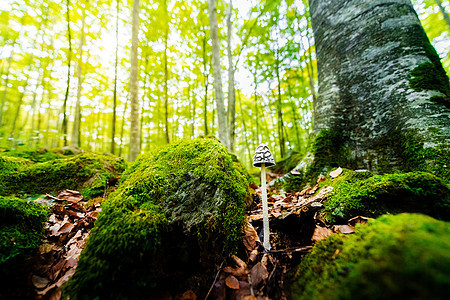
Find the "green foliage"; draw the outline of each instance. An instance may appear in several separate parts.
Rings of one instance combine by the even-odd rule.
[[[291,299],[341,300],[346,299],[447,299],[450,286],[450,254],[448,250],[450,246],[450,223],[436,220],[427,216],[415,214],[402,214],[394,216],[385,215],[367,225],[358,226],[354,235],[342,235],[334,234],[317,244],[308,255],[303,258],[296,274],[291,290]]]
[[[245,200],[248,184],[246,173],[220,143],[213,139],[205,138],[192,141],[184,140],[154,152],[142,155],[124,173],[119,187],[102,206],[103,211],[100,215],[90,235],[86,248],[81,255],[77,271],[66,290],[72,299],[100,298],[142,298],[150,290],[162,286],[170,290],[176,289],[188,275],[199,269],[198,262],[200,258],[205,263],[227,255],[234,250],[241,237],[242,227],[245,221]]]
[[[44,223],[48,220],[48,211],[38,204],[25,200],[12,197],[0,197],[0,275],[4,275],[11,271],[13,266],[9,261],[15,258],[20,259],[24,258],[39,246]]]
[[[348,219],[355,216],[360,215],[371,217],[376,217],[386,213],[415,212],[425,213],[442,218],[447,219],[450,211],[450,191],[437,177],[429,173],[422,172],[400,173],[395,174],[375,175],[362,180],[360,175],[355,176],[355,172],[347,171],[342,178],[336,178],[337,182],[330,183],[334,188],[334,192],[325,203],[324,207],[325,217],[328,221],[333,222],[337,220]]]
[[[107,184],[108,179],[115,177],[123,171],[125,167],[125,162],[121,159],[110,156],[85,152],[71,158],[63,159],[56,159],[41,163],[32,163],[28,160],[12,157],[0,156],[0,195],[29,195],[60,191],[64,189],[73,189],[80,190],[83,195],[88,198],[103,194]]]

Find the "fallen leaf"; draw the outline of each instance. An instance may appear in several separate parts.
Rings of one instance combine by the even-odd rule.
[[[230,275],[225,279],[225,283],[229,288],[234,289],[239,289],[239,282],[237,278],[232,275]]]
[[[223,268],[223,271],[229,274],[231,274],[238,277],[248,274],[247,267],[247,265],[239,258],[235,255],[232,255],[233,260],[234,260],[238,267],[237,268],[233,268],[229,266]]]
[[[334,232],[339,232],[345,234],[349,234],[354,232],[354,227],[353,227],[346,225],[335,225],[333,226]]]
[[[257,258],[258,252],[258,250],[256,249],[252,251],[251,252],[249,256],[249,259],[251,262],[255,262]]]
[[[247,221],[247,225],[244,229],[243,245],[247,248],[247,250],[251,251],[257,246],[257,242],[259,242],[259,238],[257,233],[252,225],[248,222]]]
[[[356,226],[357,223],[365,224],[368,223],[369,220],[374,220],[371,218],[360,216],[356,216],[358,217],[351,218],[347,223],[351,226]]]
[[[291,170],[290,173],[293,175],[301,175],[301,172],[297,171],[299,170],[293,169],[295,170]]]
[[[236,300],[242,300],[247,296],[251,296],[251,292],[249,283],[244,281],[239,281],[239,289],[235,291]]]
[[[244,300],[255,300],[259,299],[254,296],[248,295],[250,296],[245,296],[240,299]]]
[[[335,178],[339,176],[343,171],[344,170],[340,167],[335,170],[331,172],[330,171],[330,176],[333,178]]]
[[[35,275],[32,275],[32,282],[34,286],[38,289],[43,289],[47,286],[50,281],[48,278],[43,277]]]
[[[318,177],[317,184],[319,184],[321,182],[325,181],[326,179],[324,175],[320,174]]]
[[[66,189],[67,190],[64,190],[58,194],[58,198],[62,200],[65,200],[69,202],[75,202],[75,203],[80,201],[84,198],[83,197],[80,192]]]
[[[267,279],[269,274],[265,266],[260,262],[259,262],[254,266],[253,266],[250,273],[251,275],[251,281],[253,286],[255,287]]]
[[[251,182],[249,185],[249,187],[255,190],[259,188],[258,185],[254,184],[256,183]]]
[[[53,248],[53,246],[52,245],[48,243],[45,243],[41,245],[40,244],[39,249],[40,253],[43,254],[49,253]]]
[[[327,237],[333,233],[332,230],[329,229],[325,227],[321,227],[317,226],[314,231],[314,233],[311,239],[313,242],[317,242]]]
[[[197,298],[196,294],[191,290],[188,290],[181,295],[176,297],[175,300],[196,300]]]
[[[57,233],[58,235],[66,233],[71,232],[74,227],[74,224],[70,223],[71,222],[66,222],[58,231]]]
[[[332,258],[335,259],[336,259],[337,255],[340,253],[340,249],[336,249],[336,250],[333,255]]]

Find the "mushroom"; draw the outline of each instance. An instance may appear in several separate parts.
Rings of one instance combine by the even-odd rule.
[[[273,158],[272,154],[267,145],[261,143],[257,148],[254,155],[253,160],[253,166],[261,168],[261,182],[262,196],[263,218],[263,245],[266,251],[271,249],[269,238],[269,227],[268,204],[267,200],[266,179],[266,167],[269,167],[275,165],[275,162]]]

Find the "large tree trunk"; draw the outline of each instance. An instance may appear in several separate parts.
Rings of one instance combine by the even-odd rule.
[[[317,113],[315,117],[315,131],[326,130],[334,143],[334,152],[346,153],[346,164],[358,168],[364,168],[379,172],[398,170],[428,170],[449,179],[448,166],[450,162],[450,104],[448,95],[450,90],[447,77],[436,52],[430,43],[409,0],[379,0],[375,1],[355,0],[334,1],[330,0],[310,0],[310,9],[316,44],[319,79],[319,90],[317,102]]]
[[[79,57],[77,69],[77,97],[75,110],[74,121],[72,131],[71,147],[80,147],[81,145],[80,139],[81,133],[81,107],[80,100],[81,102],[82,80],[82,73],[83,53],[83,49],[85,34],[84,30],[85,26],[86,11],[87,7],[84,7],[82,15],[82,20],[81,35],[79,45],[79,52],[78,50]]]
[[[227,115],[225,109],[224,103],[224,99],[222,87],[221,69],[220,62],[220,52],[218,32],[217,15],[217,11],[216,7],[215,0],[208,0],[209,14],[210,30],[212,45],[213,72],[214,80],[215,96],[216,100],[218,123],[219,139],[224,145],[228,149],[230,149],[229,140],[228,126],[227,121]]]
[[[231,21],[232,9],[232,0],[230,0],[228,12],[227,17],[227,45],[228,67],[228,75],[229,79],[228,86],[228,102],[229,124],[229,132],[230,136],[229,138],[230,148],[231,152],[234,152],[235,142],[235,92],[234,73],[234,69],[232,55],[231,47],[232,31]]]
[[[139,107],[138,90],[139,86],[138,77],[138,43],[139,21],[139,0],[133,0],[132,27],[132,36],[131,59],[130,93],[131,114],[130,115],[131,123],[130,130],[129,153],[129,161],[133,161],[139,156],[140,152],[139,115]]]

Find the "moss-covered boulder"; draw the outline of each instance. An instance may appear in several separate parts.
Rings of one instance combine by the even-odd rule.
[[[44,224],[48,217],[48,211],[38,204],[25,200],[12,197],[4,197],[0,196],[0,277],[2,278],[11,274],[15,267],[14,264],[28,256],[31,252],[39,247],[41,235]]]
[[[28,195],[62,191],[64,189],[73,189],[80,190],[85,197],[89,198],[103,194],[109,179],[114,178],[124,170],[125,166],[124,160],[116,157],[85,152],[70,158],[62,159],[56,159],[40,163],[34,163],[28,159],[5,156],[0,156],[0,195]]]
[[[362,299],[448,299],[450,287],[450,223],[436,220],[427,216],[415,214],[402,214],[394,216],[385,215],[365,225],[359,226],[353,235],[342,235],[334,234],[317,244],[308,255],[304,257],[294,277],[294,282],[291,287],[291,299],[322,299],[327,300]]]
[[[330,179],[322,184],[334,186],[334,192],[325,203],[323,212],[327,221],[332,222],[348,219],[355,216],[361,215],[369,217],[377,217],[383,214],[388,213],[414,212],[427,214],[438,218],[447,220],[450,219],[450,190],[435,176],[429,173],[421,172],[400,173],[380,175],[374,175],[369,172],[357,172],[348,170],[344,170],[343,174],[334,179]]]
[[[0,157],[4,156],[11,157],[24,158],[30,160],[34,162],[44,162],[56,159],[67,158],[64,154],[69,154],[53,150],[49,150],[44,148],[40,148],[35,150],[10,150],[6,149],[4,150],[0,150]]]
[[[209,287],[211,277],[206,276],[206,281],[202,282],[202,275],[213,275],[215,263],[234,250],[241,237],[242,227],[245,220],[245,199],[248,188],[248,176],[242,167],[235,159],[219,142],[213,139],[206,138],[192,141],[182,141],[155,152],[143,155],[126,171],[118,188],[103,205],[103,209],[90,235],[86,248],[81,254],[77,271],[65,290],[72,299],[93,299],[97,297],[101,299],[143,299],[157,289],[163,289],[173,292],[192,288],[199,295]],[[196,276],[195,284],[189,285],[189,279]]]

